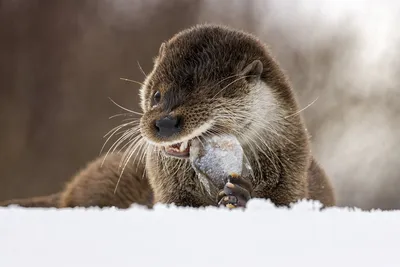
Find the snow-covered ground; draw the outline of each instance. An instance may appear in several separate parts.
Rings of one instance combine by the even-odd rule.
[[[163,267],[176,266],[200,267],[211,266],[262,266],[268,267],[289,266],[326,267],[331,266],[372,267],[400,266],[400,211],[381,211],[365,212],[340,208],[318,211],[316,203],[306,202],[299,203],[291,209],[277,209],[268,202],[260,200],[252,200],[246,211],[210,208],[198,210],[157,205],[154,210],[147,210],[137,206],[127,210],[105,209],[68,209],[64,210],[46,209],[0,208],[0,266],[49,267],[108,266],[136,266],[140,267],[151,266]]]

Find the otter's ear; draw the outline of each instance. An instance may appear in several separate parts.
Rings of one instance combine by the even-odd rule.
[[[163,58],[164,54],[165,54],[166,44],[164,41],[160,46],[159,50],[158,55],[153,58],[153,63],[156,64],[158,63],[161,58]]]
[[[263,70],[263,65],[261,61],[259,60],[254,60],[254,61],[245,67],[244,68],[240,73],[241,76],[249,76],[245,79],[250,82],[254,81],[259,80]]]
[[[160,47],[159,50],[159,57],[162,57],[163,56],[165,52],[166,44],[167,43],[163,42]]]

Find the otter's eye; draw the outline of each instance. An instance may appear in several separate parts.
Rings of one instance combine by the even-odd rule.
[[[157,105],[160,101],[161,99],[161,95],[160,91],[156,91],[154,95],[153,96],[153,105]]]

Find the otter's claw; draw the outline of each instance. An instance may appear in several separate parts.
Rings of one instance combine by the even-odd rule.
[[[251,187],[249,183],[240,177],[230,176],[227,183],[225,184],[224,188],[218,195],[217,201],[219,206],[224,206],[230,208],[242,207],[244,208],[251,197]]]

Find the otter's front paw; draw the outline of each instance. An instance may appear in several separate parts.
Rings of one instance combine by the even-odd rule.
[[[238,176],[230,176],[227,183],[225,185],[223,190],[219,192],[217,200],[219,206],[224,206],[230,208],[242,207],[246,207],[247,202],[251,197],[251,185],[245,180]]]

